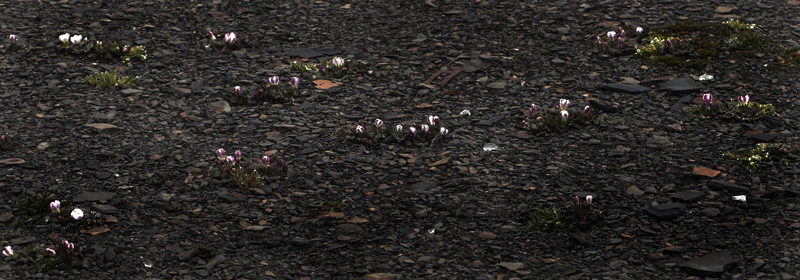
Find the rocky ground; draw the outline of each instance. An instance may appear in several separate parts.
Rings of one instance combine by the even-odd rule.
[[[0,131],[15,141],[0,151],[0,245],[23,250],[27,245],[69,239],[95,264],[89,268],[63,271],[61,275],[29,273],[23,263],[6,258],[0,264],[0,279],[661,279],[716,277],[727,279],[793,279],[798,276],[800,226],[796,193],[800,166],[794,157],[788,165],[763,164],[752,172],[721,154],[754,146],[757,142],[797,143],[797,71],[773,69],[776,48],[744,57],[723,56],[703,69],[663,66],[632,55],[601,57],[592,53],[592,41],[620,24],[653,27],[685,21],[718,22],[733,18],[756,24],[767,38],[779,45],[798,46],[798,1],[469,1],[307,1],[8,1],[0,4],[0,35],[15,34],[27,50],[0,55]],[[241,150],[246,158],[267,155],[286,160],[291,176],[250,189],[239,189],[211,175],[218,148]],[[547,205],[567,206],[572,196],[590,195],[603,220],[579,234],[528,232],[524,212]],[[359,121],[383,120],[387,125],[422,123],[433,114],[451,131],[445,142],[434,144],[359,143],[344,136]],[[531,134],[521,126],[530,103],[550,107],[567,98],[576,109],[591,104],[613,120],[612,124],[575,126],[562,132]],[[65,228],[37,221],[30,224],[12,214],[12,203],[36,194],[53,194],[68,209],[77,207],[102,214],[97,223]],[[773,104],[779,116],[770,120],[740,121],[691,117],[684,107],[706,92],[724,101],[749,94],[753,101]],[[146,46],[147,60],[126,63],[60,54],[58,36],[64,32]],[[235,85],[251,89],[273,76],[299,76],[305,94],[291,102],[237,104],[228,99]],[[289,71],[291,61],[317,62],[327,55],[368,63],[371,70],[346,76],[337,87],[320,86],[314,73]],[[86,75],[114,69],[141,80],[132,88],[98,89],[85,82]],[[195,33],[206,29],[237,33],[249,45],[237,51],[215,49]],[[441,77],[422,84],[438,70],[465,67],[443,86]],[[350,205],[341,212],[315,209],[314,202],[343,202]],[[702,74],[713,75],[713,80],[697,80]],[[732,199],[745,194],[746,202]]]

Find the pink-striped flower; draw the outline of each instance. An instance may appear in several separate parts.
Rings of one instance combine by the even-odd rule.
[[[9,38],[12,44],[16,44],[17,36],[12,34],[12,35],[9,36]]]
[[[616,36],[617,35],[615,31],[611,31],[607,32],[607,37],[611,40],[615,40]]]
[[[703,94],[702,98],[703,98],[704,105],[706,108],[710,108],[713,97],[712,94],[708,93],[707,94]]]
[[[638,35],[642,34],[644,30],[643,29],[642,27],[637,27],[636,30],[637,35]]]
[[[55,256],[56,254],[56,253],[55,249],[51,246],[46,249],[46,253],[52,256]]]
[[[568,107],[570,103],[569,100],[565,99],[560,99],[559,106],[561,110],[567,110]]]
[[[416,128],[412,126],[413,127],[409,127],[409,133],[413,135],[415,135],[417,131],[417,129]]]
[[[240,86],[235,86],[234,89],[234,94],[239,95],[242,93],[242,87]]]
[[[440,127],[440,133],[441,135],[445,135],[449,133],[449,130],[444,127]]]
[[[60,213],[60,210],[61,204],[59,200],[56,200],[50,203],[50,208],[53,212],[58,213]]]
[[[2,252],[4,256],[6,256],[10,257],[15,255],[15,254],[12,247],[10,246],[5,246],[3,252]]]
[[[62,241],[62,245],[64,246],[67,251],[72,251],[75,247],[75,245],[74,244],[69,242],[68,240],[64,239]]]
[[[396,127],[395,127],[397,132],[401,132],[403,130],[403,126],[401,125],[396,125]]]
[[[236,160],[235,159],[233,156],[227,156],[226,158],[226,162],[231,165],[235,163]]]
[[[339,57],[335,57],[332,61],[333,65],[337,67],[342,67],[344,65],[344,61],[343,59]]]
[[[216,40],[216,38],[214,34],[211,30],[208,30],[207,32],[208,36],[209,34],[210,40]]]
[[[262,156],[261,161],[264,166],[269,166],[271,161],[270,157],[268,156]]]
[[[424,133],[428,133],[430,128],[429,127],[428,125],[423,125],[425,124],[421,125],[420,130]]]
[[[234,43],[237,39],[235,33],[231,32],[232,33],[226,33],[224,37],[225,42],[229,43],[230,44]]]
[[[743,96],[739,96],[738,99],[740,105],[746,105],[748,104],[750,99],[749,95],[745,95]]]
[[[223,160],[224,160],[226,156],[225,152],[226,153],[224,149],[221,148],[215,151],[216,156],[217,154],[218,159]]]
[[[295,88],[299,86],[300,80],[300,78],[298,77],[292,77],[290,80],[290,82],[291,86]]]
[[[568,111],[564,110],[561,111],[561,116],[562,120],[566,121],[568,119],[569,115]]]
[[[593,197],[591,196],[586,196],[586,202],[589,204],[593,203],[592,202]]]
[[[355,127],[355,133],[360,135],[364,133],[365,129],[363,125],[360,124]]]
[[[271,85],[278,85],[280,81],[280,80],[279,76],[274,76],[270,78],[268,79],[270,80],[268,80]]]
[[[382,127],[384,123],[383,122],[382,120],[378,119],[377,119],[374,121],[374,125],[377,127]]]
[[[432,126],[438,126],[440,121],[438,116],[429,116],[428,119],[428,123]]]
[[[586,106],[583,111],[582,114],[583,116],[587,116],[591,113],[590,106]]]
[[[84,214],[82,210],[78,208],[75,208],[71,213],[72,218],[76,220],[81,220],[79,219],[83,218]]]
[[[537,107],[533,102],[530,107],[530,113],[531,115],[535,115],[537,112]]]
[[[242,152],[240,150],[236,150],[234,153],[234,159],[236,160],[240,160],[242,157]]]

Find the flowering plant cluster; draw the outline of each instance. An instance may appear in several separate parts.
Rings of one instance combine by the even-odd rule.
[[[225,33],[222,38],[217,38],[213,31],[209,29],[204,29],[206,30],[198,32],[201,37],[207,38],[211,42],[208,46],[224,51],[228,50],[233,51],[241,49],[246,47],[246,36],[240,36],[233,32]]]
[[[710,92],[703,95],[703,105],[692,105],[689,110],[692,115],[697,116],[719,116],[725,119],[756,120],[766,116],[773,116],[777,115],[771,104],[762,104],[751,101],[749,95],[740,96],[735,100],[728,102],[722,102],[714,98]]]
[[[785,145],[772,145],[764,143],[758,143],[755,148],[742,149],[741,154],[730,152],[724,152],[723,157],[736,159],[740,165],[746,165],[748,170],[753,170],[757,168],[759,164],[765,161],[773,162],[777,162],[781,164],[787,164],[790,162],[789,157],[795,157],[800,156],[800,149],[796,147],[792,147]]]
[[[399,143],[410,142],[421,142],[433,144],[438,141],[445,141],[450,131],[442,125],[438,116],[428,116],[426,124],[418,125],[414,123],[407,127],[398,124],[394,126],[384,124],[382,120],[376,119],[371,125],[366,125],[360,121],[356,126],[351,129],[345,129],[346,136],[356,141],[368,144],[372,144],[376,142],[395,142]]]
[[[268,79],[268,83],[265,87],[259,86],[251,90],[246,90],[240,86],[235,86],[232,92],[231,98],[234,103],[242,104],[246,104],[250,102],[255,102],[259,103],[264,102],[275,102],[290,101],[295,97],[300,96],[302,92],[299,86],[301,81],[299,77],[291,77],[287,83],[282,83],[279,76],[274,76]]]
[[[94,74],[86,77],[86,81],[90,84],[99,88],[107,88],[119,86],[125,87],[130,86],[134,86],[138,81],[138,77],[133,78],[126,76],[120,76],[116,70],[111,71],[107,71]]]
[[[117,42],[97,41],[91,41],[81,35],[72,35],[66,33],[59,36],[59,40],[62,44],[58,46],[65,55],[73,54],[74,55],[86,55],[95,58],[100,58],[112,60],[120,60],[124,63],[130,63],[131,59],[135,58],[141,60],[145,60],[147,56],[143,46],[136,46],[124,45]]]
[[[18,39],[17,35],[9,35],[8,39],[9,43],[7,46],[0,47],[0,52],[5,53],[9,53],[18,51],[22,50],[26,48],[19,44],[18,43]]]
[[[2,254],[11,261],[26,265],[29,272],[34,273],[61,273],[76,268],[88,268],[92,262],[89,258],[85,257],[80,248],[76,248],[75,244],[63,238],[59,244],[49,246],[36,242],[22,250],[16,250],[11,246],[4,247]]]
[[[571,199],[571,206],[563,208],[552,206],[541,208],[528,212],[528,231],[553,232],[565,232],[589,229],[594,224],[603,219],[594,209],[592,202],[593,196],[586,196],[582,202],[579,197],[576,196]]]
[[[12,206],[12,213],[23,221],[29,223],[40,220],[46,223],[56,223],[65,228],[70,229],[81,227],[88,225],[98,224],[102,217],[99,213],[92,211],[84,212],[81,208],[74,207],[69,211],[63,211],[62,203],[58,200],[54,200],[54,195],[37,195],[15,201]]]
[[[332,59],[325,59],[316,65],[312,64],[305,64],[294,61],[288,66],[291,70],[304,72],[307,71],[317,71],[323,76],[338,79],[342,79],[351,71],[365,71],[369,69],[368,65],[361,61],[354,62],[349,60],[347,61],[340,57],[335,57]]]
[[[523,122],[525,128],[533,132],[538,133],[565,129],[565,128],[574,124],[584,124],[588,123],[598,115],[590,106],[586,106],[580,111],[573,110],[572,114],[568,109],[570,101],[566,99],[561,99],[555,110],[549,111],[545,109],[540,110],[536,104],[532,103],[527,114],[526,118]]]
[[[217,170],[222,178],[230,181],[239,188],[253,188],[261,186],[264,182],[277,179],[284,177],[288,174],[288,168],[284,159],[274,160],[268,156],[262,156],[260,160],[250,161],[244,159],[240,150],[236,150],[233,156],[226,155],[226,151],[221,148],[215,151]]]
[[[643,27],[632,28],[627,24],[624,26],[620,26],[615,30],[608,31],[603,35],[597,36],[593,43],[595,52],[597,52],[602,55],[614,54],[621,55],[631,54],[637,45],[637,40],[641,40],[642,38],[646,38],[647,34]]]

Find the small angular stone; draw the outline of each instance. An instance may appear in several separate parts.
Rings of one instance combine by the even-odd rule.
[[[219,113],[227,113],[231,111],[231,108],[227,101],[218,101],[210,104],[209,107],[210,110]]]
[[[734,265],[738,263],[738,260],[729,254],[721,252],[713,252],[703,256],[680,264],[679,267],[688,273],[694,275],[712,277],[719,276]]]
[[[732,193],[737,194],[745,194],[750,193],[750,189],[746,187],[737,184],[722,180],[712,180],[708,182],[709,188],[717,191],[726,190]]]
[[[665,204],[661,204],[649,207],[645,209],[648,214],[658,219],[664,220],[671,219],[677,217],[681,215],[685,212],[686,208],[683,204],[677,203],[667,203]]]
[[[501,262],[499,265],[513,271],[519,270],[523,268],[524,268],[524,264],[520,262]]]
[[[321,57],[325,55],[321,52],[313,49],[305,48],[300,48],[296,49],[293,49],[288,52],[289,57],[295,57],[310,58]]]
[[[670,93],[677,94],[686,94],[698,92],[701,90],[701,86],[692,78],[688,76],[685,76],[678,78],[665,82],[659,84],[660,89],[669,91]]]
[[[608,85],[603,85],[602,89],[610,91],[636,94],[648,92],[651,90],[650,88],[637,85],[623,84],[606,84]]]
[[[689,203],[698,201],[705,197],[705,193],[704,192],[696,191],[682,191],[684,192],[679,192],[675,194],[670,198],[674,199],[679,200],[683,202]]]
[[[414,184],[410,186],[411,190],[417,193],[427,194],[431,194],[437,191],[438,190],[437,185],[438,187],[438,183],[435,181],[422,181],[424,182],[419,182]]]

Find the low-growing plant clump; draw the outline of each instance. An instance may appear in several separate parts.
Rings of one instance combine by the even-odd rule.
[[[233,90],[230,98],[233,103],[240,104],[271,102],[283,102],[290,101],[297,97],[301,96],[303,92],[300,88],[300,78],[296,77],[291,77],[288,83],[281,83],[279,76],[270,77],[266,86],[257,86],[253,89],[249,89],[247,90],[240,86],[235,86]]]
[[[579,197],[576,196],[571,199],[571,206],[563,208],[555,206],[549,206],[532,210],[527,213],[528,223],[528,231],[535,231],[549,233],[559,233],[584,230],[591,228],[592,226],[602,220],[601,216],[594,208],[592,201],[592,196],[586,196],[585,200],[581,201]]]
[[[322,76],[337,79],[341,79],[350,73],[368,71],[370,67],[362,61],[353,61],[347,60],[347,61],[340,57],[335,57],[332,59],[325,59],[317,64],[305,64],[295,61],[294,61],[289,65],[289,69],[291,70],[303,72],[310,71],[315,71]]]
[[[116,70],[111,71],[107,71],[94,74],[86,77],[86,81],[90,84],[96,87],[101,89],[120,86],[124,87],[135,86],[139,79],[135,77],[133,78],[126,76],[120,76]]]
[[[233,156],[227,156],[225,150],[221,148],[215,151],[216,157],[215,164],[216,168],[212,171],[220,178],[231,183],[235,186],[243,189],[254,188],[258,187],[267,182],[274,181],[283,178],[288,175],[288,168],[284,159],[273,160],[270,156],[263,156],[258,160],[245,160],[242,155],[242,151],[236,150]]]
[[[533,102],[523,123],[524,128],[534,133],[539,133],[557,131],[562,131],[574,125],[582,125],[589,124],[598,114],[589,106],[584,107],[581,111],[573,110],[570,114],[569,107],[570,101],[566,99],[561,99],[558,106],[554,110],[540,109]]]
[[[398,124],[394,126],[384,125],[383,120],[377,119],[369,125],[366,125],[361,121],[354,127],[350,129],[345,129],[345,137],[351,140],[365,144],[386,143],[424,143],[432,145],[435,143],[446,141],[450,130],[442,126],[438,116],[429,116],[427,119],[427,124],[423,124],[417,125],[415,122],[407,127]]]
[[[91,41],[81,35],[72,35],[66,33],[59,36],[59,40],[63,43],[57,46],[63,55],[70,55],[87,56],[93,58],[112,60],[118,60],[126,64],[131,62],[131,59],[137,59],[141,61],[146,60],[147,54],[143,46],[133,46],[117,43],[119,42],[97,41]]]
[[[740,165],[745,165],[748,170],[755,170],[762,162],[776,162],[780,164],[787,164],[791,161],[790,158],[797,158],[800,154],[800,148],[795,147],[793,146],[761,143],[760,143],[754,148],[749,148],[743,149],[740,153],[728,152],[723,153],[723,157],[736,159]]]
[[[204,28],[200,28],[195,31],[195,37],[203,43],[206,48],[212,48],[217,49],[223,52],[228,51],[234,51],[244,49],[247,45],[247,36],[245,35],[240,36],[233,32],[229,32],[224,34],[222,39],[218,39],[215,34],[211,29]]]
[[[693,116],[714,117],[719,117],[725,119],[735,119],[747,121],[757,120],[767,116],[773,116],[777,115],[771,104],[762,104],[750,101],[750,95],[739,96],[737,100],[728,102],[723,102],[714,98],[711,93],[703,94],[703,105],[691,105],[688,110]]]

